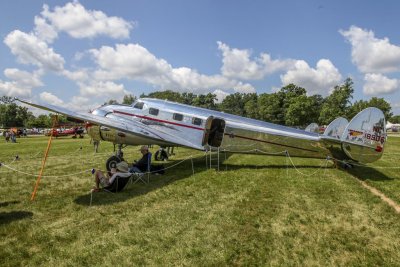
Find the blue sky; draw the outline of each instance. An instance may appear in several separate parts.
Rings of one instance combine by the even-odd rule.
[[[368,99],[373,96],[383,97],[391,103],[395,114],[400,114],[400,36],[398,32],[400,3],[395,1],[173,1],[35,1],[0,1],[0,95],[10,95],[82,110],[92,108],[111,98],[119,100],[127,93],[136,95],[167,89],[200,93],[215,92],[220,99],[232,92],[271,92],[289,83],[293,83],[305,87],[310,94],[329,95],[333,87],[343,82],[346,77],[353,78],[355,89],[354,99]]]

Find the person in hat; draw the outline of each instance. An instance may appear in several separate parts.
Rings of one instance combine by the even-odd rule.
[[[100,191],[100,187],[98,186],[106,187],[113,183],[117,176],[125,178],[130,176],[132,174],[128,171],[129,169],[128,164],[124,161],[123,161],[116,164],[116,168],[110,169],[112,170],[105,175],[104,174],[101,170],[94,170],[95,180],[96,185],[93,189],[94,193]]]
[[[134,162],[132,166],[129,170],[129,172],[134,173],[142,172],[146,172],[148,170],[149,158],[149,150],[148,146],[145,145],[140,148],[141,155],[142,153],[142,158],[139,160]]]

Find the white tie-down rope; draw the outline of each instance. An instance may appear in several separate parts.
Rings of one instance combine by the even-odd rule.
[[[12,171],[26,175],[31,176],[38,176],[38,174],[34,174],[18,170],[19,169],[12,168],[12,167],[7,165],[3,163],[0,163],[0,167],[4,167]],[[75,175],[87,172],[89,172],[93,169],[89,169],[75,173],[64,175],[51,175],[41,176],[44,178],[48,178],[65,177],[73,176]]]
[[[298,173],[304,176],[308,176],[309,177],[315,175],[318,171],[319,173],[320,169],[324,168],[326,169],[330,158],[328,156],[325,160],[325,164],[320,165],[318,169],[312,173],[311,174],[307,174],[302,172],[297,168],[292,159],[288,151],[286,151],[286,155],[289,160],[291,164]]]
[[[193,160],[192,161],[192,166],[193,174],[194,174],[193,157],[191,154],[190,156],[180,161],[179,162],[159,170],[155,171],[142,172],[143,174],[147,174],[156,173],[160,171],[169,169],[174,167],[188,160],[189,159]]]

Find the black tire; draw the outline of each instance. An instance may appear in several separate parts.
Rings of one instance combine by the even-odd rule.
[[[110,171],[112,168],[116,168],[116,164],[122,161],[119,157],[115,156],[111,156],[107,161],[106,163],[106,167],[107,171]]]
[[[156,161],[161,161],[168,160],[168,155],[166,151],[164,150],[160,151],[159,149],[155,154],[154,157]]]

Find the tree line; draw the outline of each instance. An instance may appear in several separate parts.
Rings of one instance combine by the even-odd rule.
[[[374,97],[367,101],[361,100],[351,102],[354,93],[353,82],[349,77],[342,84],[335,86],[331,94],[325,98],[318,94],[307,96],[307,90],[294,84],[290,84],[273,93],[251,94],[236,93],[228,95],[221,103],[216,103],[217,98],[215,94],[196,95],[192,93],[182,93],[170,91],[153,92],[147,95],[142,95],[139,97],[149,97],[163,99],[181,103],[220,111],[228,113],[274,123],[283,125],[304,127],[309,124],[314,122],[325,126],[338,117],[344,117],[349,120],[362,110],[368,107],[376,107],[382,110],[385,115],[386,120],[391,119],[392,123],[400,120],[400,116],[393,116],[390,104],[382,98]]]
[[[400,116],[393,116],[390,104],[382,98],[374,97],[367,101],[361,100],[351,102],[354,91],[352,79],[348,78],[342,84],[335,86],[331,94],[325,98],[318,94],[309,96],[308,97],[306,89],[298,86],[294,84],[290,84],[273,93],[264,93],[260,94],[252,93],[248,94],[236,93],[228,95],[221,103],[217,103],[217,98],[215,94],[210,93],[206,94],[182,93],[169,90],[165,91],[159,91],[140,95],[140,97],[148,97],[168,100],[189,105],[210,109],[283,125],[304,127],[309,124],[315,122],[321,125],[326,125],[336,118],[341,116],[349,120],[366,107],[376,107],[380,109],[384,112],[386,120],[390,120],[393,123],[400,123]],[[52,121],[51,115],[40,115],[36,117],[25,107],[19,106],[14,103],[11,98],[3,96],[0,100],[0,126],[4,128],[11,127],[44,128],[51,127]],[[122,104],[132,104],[137,98],[133,95],[129,94],[124,96]],[[60,124],[67,123],[67,119],[62,116],[59,118]],[[116,100],[112,99],[103,104],[118,104]]]

